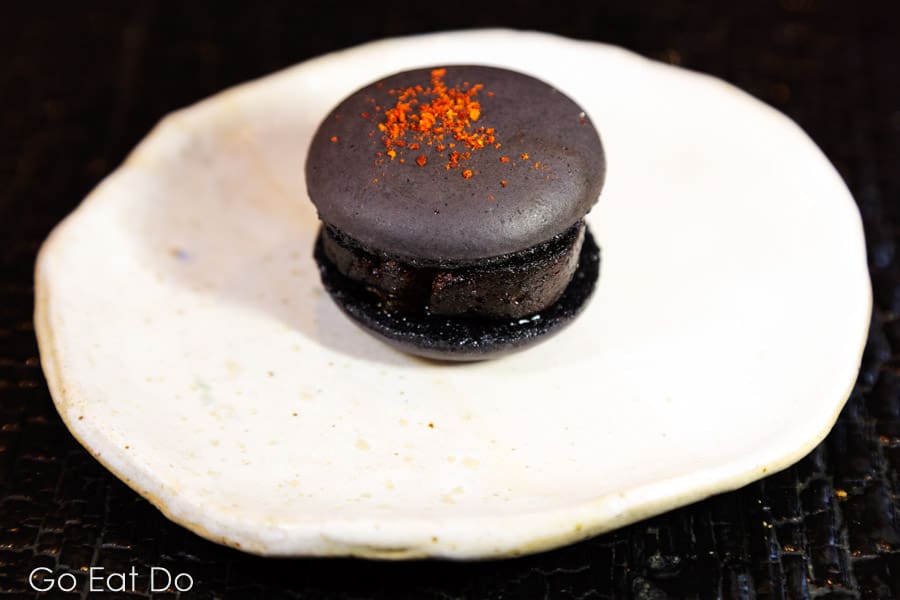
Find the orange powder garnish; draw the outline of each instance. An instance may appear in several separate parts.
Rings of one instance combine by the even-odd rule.
[[[502,187],[506,187],[508,183],[506,180],[501,180],[500,183]]]
[[[424,167],[427,161],[427,157],[423,154],[421,155],[420,155],[416,158],[416,162],[420,167]]]
[[[508,163],[510,161],[509,157],[505,156],[501,156],[500,158],[500,162],[504,163]]]
[[[467,169],[463,170],[462,175],[465,179],[468,179],[472,177],[473,173],[471,169]]]
[[[521,155],[521,159],[524,160],[528,160],[529,158],[529,157],[528,153],[522,153]]]
[[[333,143],[337,143],[339,139],[338,136],[332,136],[330,139],[331,142]]]
[[[482,84],[471,85],[464,83],[462,87],[448,87],[443,80],[447,70],[442,68],[431,70],[431,87],[415,86],[388,91],[395,101],[393,106],[383,109],[384,120],[376,125],[381,133],[387,155],[392,159],[397,156],[397,148],[419,149],[420,144],[432,146],[439,154],[459,143],[469,150],[477,150],[496,144],[495,129],[475,126],[482,115],[482,107],[477,98],[478,92],[484,88]],[[448,158],[445,168],[454,168],[470,156],[469,152],[453,151]],[[422,167],[425,161],[417,161]]]

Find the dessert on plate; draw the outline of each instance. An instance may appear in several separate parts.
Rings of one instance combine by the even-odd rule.
[[[433,358],[464,360],[489,358],[533,344],[569,323],[580,312],[592,291],[599,272],[599,252],[583,219],[599,197],[605,174],[605,158],[599,135],[582,108],[550,84],[511,70],[480,66],[447,66],[406,71],[369,84],[346,98],[324,119],[313,138],[306,165],[307,187],[323,224],[314,251],[324,286],[341,309],[363,328],[404,351]]]

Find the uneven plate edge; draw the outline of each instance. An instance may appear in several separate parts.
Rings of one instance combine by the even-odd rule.
[[[432,520],[393,520],[407,530],[419,528],[431,534],[414,536],[418,539],[438,537],[437,543],[386,546],[375,541],[371,543],[342,539],[341,535],[328,535],[328,530],[342,529],[349,521],[321,522],[305,531],[280,529],[260,523],[253,527],[231,516],[206,513],[202,520],[188,518],[177,494],[166,493],[165,483],[157,478],[152,487],[123,474],[126,468],[143,475],[144,468],[131,458],[118,468],[105,452],[113,449],[99,433],[93,446],[85,442],[93,432],[79,426],[69,410],[76,399],[65,384],[64,372],[50,322],[50,298],[45,276],[46,260],[62,229],[75,221],[105,182],[138,158],[147,141],[166,132],[166,124],[208,107],[245,88],[273,79],[291,76],[294,70],[315,62],[401,40],[407,43],[433,37],[477,38],[483,41],[486,35],[512,35],[551,43],[601,47],[661,68],[676,69],[641,57],[627,50],[595,42],[573,40],[550,34],[504,30],[480,30],[437,33],[380,40],[317,57],[280,72],[230,88],[165,117],[135,148],[124,163],[95,188],[70,215],[59,224],[41,246],[35,269],[35,300],[34,323],[42,366],[55,406],[70,432],[103,466],[159,509],[167,518],[209,540],[255,554],[269,556],[352,556],[382,559],[438,558],[467,559],[503,558],[539,552],[584,539],[702,499],[718,493],[732,490],[792,465],[819,444],[832,428],[853,388],[867,339],[873,299],[865,256],[865,244],[859,211],[847,190],[851,206],[844,207],[855,212],[858,241],[862,251],[866,299],[858,319],[861,333],[854,369],[849,369],[845,391],[838,397],[832,414],[810,427],[803,441],[770,450],[770,458],[735,462],[611,494],[562,509],[521,513],[506,518],[463,518],[444,520],[438,525]],[[491,529],[511,531],[533,530],[529,534],[516,536],[488,546],[461,548],[441,543],[441,530],[484,530],[489,524]],[[677,68],[680,73],[713,81],[734,93],[753,98],[738,88],[711,76]],[[797,124],[773,108],[757,100],[758,106],[778,115],[783,122],[802,132]],[[272,541],[291,536],[294,542],[287,544]],[[250,535],[235,535],[229,532],[252,529]],[[349,523],[372,523],[364,518]],[[844,185],[835,171],[836,182]],[[823,153],[822,159],[834,170]],[[560,523],[571,524],[565,530]]]

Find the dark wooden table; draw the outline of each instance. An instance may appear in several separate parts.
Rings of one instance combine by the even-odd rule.
[[[566,8],[562,3],[508,2],[497,11],[479,2],[372,3],[325,17],[326,6],[274,1],[261,8],[212,2],[8,2],[0,7],[0,440],[0,598],[36,598],[26,579],[36,566],[77,574],[83,591],[84,573],[91,564],[124,571],[156,565],[192,574],[196,585],[184,598],[475,598],[900,598],[900,261],[896,256],[900,218],[900,23],[889,2],[846,3],[835,0],[730,3],[656,1],[637,4],[625,1]],[[213,545],[174,525],[97,464],[69,435],[54,409],[40,370],[31,318],[33,261],[40,241],[165,113],[232,85],[327,51],[381,37],[448,28],[501,25],[538,29],[623,45],[650,57],[719,75],[799,121],[839,169],[858,201],[865,223],[877,307],[859,381],[833,432],[824,443],[794,467],[752,485],[573,546],[519,559],[479,563],[418,562],[388,563],[347,560],[266,560]],[[145,586],[134,594],[94,594],[103,599],[148,597]],[[85,592],[40,597],[89,597]]]

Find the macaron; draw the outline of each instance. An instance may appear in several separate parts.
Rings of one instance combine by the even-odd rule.
[[[306,164],[307,191],[323,223],[314,250],[323,285],[339,307],[365,330],[404,352],[437,359],[474,360],[496,357],[537,343],[571,322],[592,295],[599,272],[599,251],[583,219],[597,201],[605,179],[606,163],[601,140],[589,116],[574,101],[548,83],[513,70],[467,65],[431,67],[398,73],[366,85],[342,101],[324,119],[311,141]]]

